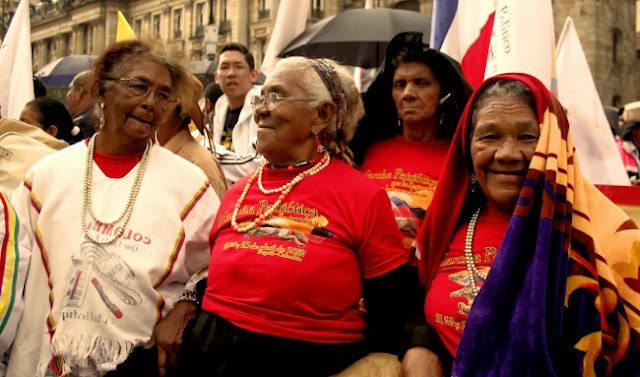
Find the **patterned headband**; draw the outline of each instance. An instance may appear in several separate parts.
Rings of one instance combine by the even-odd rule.
[[[342,83],[334,67],[330,64],[321,59],[311,59],[312,65],[315,70],[324,83],[330,94],[334,103],[337,107],[336,118],[336,130],[340,130],[343,124],[344,116],[346,109],[346,98],[342,88]]]

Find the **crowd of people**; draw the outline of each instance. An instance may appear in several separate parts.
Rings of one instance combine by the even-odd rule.
[[[0,133],[16,138],[12,179],[0,178],[2,213],[0,328],[0,375],[92,377],[167,376],[397,376],[401,377],[486,376],[640,376],[640,229],[628,216],[582,176],[569,125],[561,104],[536,78],[518,72],[490,78],[473,90],[453,59],[424,45],[420,33],[402,33],[390,41],[382,68],[366,93],[360,94],[348,69],[331,59],[282,58],[260,86],[253,56],[242,44],[228,43],[218,53],[215,83],[205,87],[174,58],[149,40],[134,40],[110,44],[89,70],[78,74],[69,87],[65,104],[43,96],[28,103],[18,120],[0,119]],[[639,126],[624,127],[620,144],[636,142]]]

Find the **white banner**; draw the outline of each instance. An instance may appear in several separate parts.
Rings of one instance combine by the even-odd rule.
[[[29,0],[21,0],[3,41],[0,47],[0,97],[1,115],[9,118],[18,119],[26,103],[34,99],[32,61],[31,50],[30,27]]]
[[[497,4],[485,74],[485,79],[502,73],[519,72],[529,74],[537,78],[549,89],[554,91],[556,87],[552,83],[554,60],[554,26],[551,0],[499,0]]]
[[[580,41],[571,18],[567,19],[557,45],[557,70],[558,96],[560,101],[566,110],[579,160],[582,174],[595,184],[618,185],[629,186],[629,180],[618,151],[586,58]]]
[[[281,0],[279,6],[274,27],[261,67],[262,72],[267,75],[273,70],[278,60],[277,55],[285,46],[299,34],[305,30],[307,17],[308,16],[310,1],[286,0]]]

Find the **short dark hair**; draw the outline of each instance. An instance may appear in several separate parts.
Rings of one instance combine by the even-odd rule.
[[[213,82],[209,84],[208,84],[206,88],[205,89],[204,95],[206,99],[210,101],[211,103],[215,104],[219,97],[220,97],[224,94],[221,88],[217,83]]]
[[[43,97],[47,95],[47,92],[46,87],[42,81],[36,76],[33,76],[34,97]]]
[[[238,51],[244,55],[246,62],[251,70],[255,70],[255,63],[254,58],[250,51],[247,48],[247,47],[239,43],[233,42],[224,45],[220,51],[218,55],[218,60],[219,62],[221,54],[227,51]]]
[[[64,104],[57,100],[47,97],[38,97],[27,103],[25,107],[34,107],[38,112],[38,122],[44,126],[45,130],[54,125],[57,127],[58,131],[56,138],[64,140],[71,144],[82,139],[82,136],[79,132],[72,136],[72,131],[75,126],[71,117]]]

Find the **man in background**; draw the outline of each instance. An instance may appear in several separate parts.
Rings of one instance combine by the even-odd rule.
[[[224,94],[216,101],[213,125],[213,139],[218,157],[223,169],[228,186],[230,186],[245,175],[254,172],[263,158],[256,150],[257,134],[257,125],[253,119],[253,108],[251,104],[252,96],[260,96],[260,88],[253,85],[258,77],[253,56],[244,45],[237,43],[230,43],[223,46],[218,57],[218,64],[214,77]]]
[[[79,73],[75,76],[69,87],[66,97],[66,101],[67,109],[73,119],[74,124],[79,127],[84,138],[91,137],[94,133],[98,131],[99,125],[99,117],[96,104],[91,92],[91,81],[92,76],[91,71],[87,70]]]

